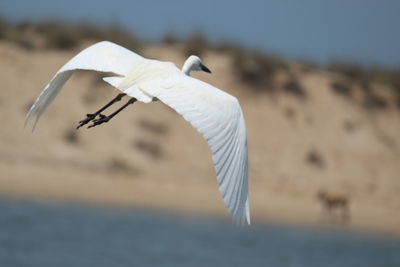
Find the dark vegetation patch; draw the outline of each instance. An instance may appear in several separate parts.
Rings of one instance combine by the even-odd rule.
[[[206,39],[203,35],[199,33],[194,33],[196,34],[189,35],[186,39],[184,43],[183,54],[184,52],[185,57],[190,57],[188,56],[195,55],[201,57],[205,54],[204,53],[211,47]]]
[[[288,63],[282,59],[276,56],[264,54],[264,52],[248,50],[239,49],[234,51],[233,58],[233,62],[232,66],[237,78],[250,85],[257,92],[263,92],[270,93],[276,90],[275,78],[276,74],[279,70],[287,70],[288,66]]]
[[[334,91],[335,92],[341,95],[348,96],[352,95],[351,94],[351,87],[347,84],[345,82],[335,81],[331,83],[331,87]]]
[[[110,158],[107,164],[107,168],[109,172],[114,173],[120,173],[133,174],[137,175],[140,173],[138,169],[129,164],[124,160],[120,158],[116,157],[111,157],[113,158]]]
[[[283,86],[284,92],[291,94],[298,97],[305,97],[306,95],[304,88],[302,86],[298,80],[298,79],[292,76],[293,77],[289,77],[289,79],[285,82]]]
[[[71,130],[67,130],[64,135],[64,139],[67,143],[72,144],[78,144],[79,142],[79,138],[77,133],[75,129]]]
[[[364,84],[362,87],[363,93],[363,101],[362,103],[365,108],[370,109],[383,109],[387,107],[388,105],[387,101],[385,99],[374,92],[372,87],[368,84]]]
[[[397,107],[398,108],[400,109],[400,80],[398,83],[393,86],[393,89],[395,92],[396,97],[395,104]]]
[[[5,40],[13,42],[26,49],[49,49],[68,50],[77,48],[82,41],[89,40],[95,42],[104,40],[108,40],[119,44],[133,51],[140,51],[142,44],[141,40],[123,27],[117,25],[113,25],[108,27],[99,27],[86,23],[79,23],[67,24],[56,21],[31,22],[10,23],[0,18],[0,40]]]
[[[148,141],[141,139],[139,139],[134,141],[133,146],[140,151],[148,155],[152,158],[154,159],[158,159],[162,157],[163,155],[163,153],[161,145],[159,143],[152,141]]]
[[[369,85],[372,83],[376,83],[385,85],[389,86],[393,86],[400,83],[400,70],[392,70],[380,67],[364,67],[357,64],[353,64],[345,62],[334,62],[327,68],[330,70],[343,76],[350,82],[357,85],[362,86]]]
[[[166,124],[152,121],[143,119],[141,119],[138,123],[141,128],[146,131],[149,132],[162,136],[165,136],[168,132],[168,128]]]
[[[343,123],[343,128],[348,132],[353,132],[357,129],[358,125],[358,124],[354,122],[349,120],[345,120]]]
[[[343,80],[344,81],[332,83],[331,87],[338,93],[347,96],[351,95],[351,90],[356,86],[362,88],[363,94],[362,106],[368,109],[383,109],[389,106],[389,102],[393,101],[394,105],[400,108],[400,69],[388,69],[380,67],[364,67],[360,65],[352,64],[344,62],[335,62],[328,67],[329,70],[342,76]],[[375,93],[372,89],[375,85],[383,85],[390,88],[392,97],[391,99],[386,99]]]
[[[294,119],[296,116],[296,111],[291,107],[286,107],[284,110],[284,114],[286,118],[290,119]]]
[[[318,151],[314,150],[310,150],[307,154],[306,157],[306,161],[311,165],[315,167],[322,168],[326,165],[325,164],[324,160],[322,156]]]
[[[172,32],[168,32],[163,36],[162,41],[162,43],[169,45],[174,45],[180,43],[180,38]]]
[[[383,109],[387,107],[388,105],[387,101],[382,97],[374,93],[369,93],[364,95],[363,106],[368,109]]]

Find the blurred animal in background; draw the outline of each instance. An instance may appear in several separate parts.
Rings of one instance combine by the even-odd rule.
[[[237,224],[250,224],[250,216],[248,196],[248,160],[246,128],[242,111],[237,99],[221,90],[190,76],[191,71],[203,71],[211,73],[209,69],[203,65],[199,57],[192,55],[185,62],[181,71],[173,63],[147,59],[125,48],[110,42],[105,41],[94,44],[82,51],[68,62],[60,69],[38,97],[26,116],[25,124],[26,126],[30,118],[36,114],[33,130],[42,115],[75,70],[89,70],[113,74],[102,79],[121,91],[115,98],[95,112],[87,114],[85,118],[79,121],[78,128],[90,123],[89,129],[108,122],[120,112],[137,101],[145,103],[160,101],[169,106],[191,123],[194,128],[199,131],[206,140],[211,150],[220,191],[225,203]],[[125,97],[129,97],[128,101],[114,112],[108,115],[103,115],[104,111]],[[156,155],[159,152],[156,147],[143,142],[136,145]]]
[[[344,223],[348,222],[350,218],[350,214],[349,199],[348,195],[341,193],[335,193],[320,189],[317,193],[316,197],[319,201],[322,207],[322,219],[336,220],[338,214],[342,222]],[[334,212],[337,211],[337,214]]]

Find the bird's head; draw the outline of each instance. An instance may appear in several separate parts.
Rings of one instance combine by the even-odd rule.
[[[203,72],[211,73],[211,72],[206,66],[202,64],[202,62],[200,58],[194,55],[191,55],[185,62],[183,66],[182,70],[186,75],[190,75],[190,72],[193,71],[205,71]]]

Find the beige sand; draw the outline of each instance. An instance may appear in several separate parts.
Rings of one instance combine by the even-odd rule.
[[[0,194],[113,204],[119,204],[196,213],[228,216],[218,192],[209,150],[206,143],[196,131],[172,110],[160,103],[135,104],[108,124],[89,130],[74,131],[78,121],[113,97],[116,91],[104,83],[98,82],[99,76],[83,72],[75,74],[42,119],[35,134],[23,128],[23,119],[28,107],[57,70],[77,52],[43,51],[27,51],[7,43],[0,43],[0,117],[2,124],[0,135]],[[253,221],[270,221],[298,224],[339,226],[357,230],[400,234],[400,111],[392,106],[382,111],[368,111],[331,91],[330,84],[333,74],[321,70],[299,73],[294,63],[291,71],[296,72],[307,93],[305,100],[287,94],[267,95],[254,95],[244,83],[234,79],[228,55],[209,53],[202,59],[213,71],[213,75],[195,74],[200,78],[237,96],[241,102],[247,122],[250,160],[250,196]],[[350,197],[351,221],[345,225],[333,219],[321,223],[321,206],[314,196],[320,188],[346,194]],[[184,60],[178,50],[172,47],[149,46],[144,53],[149,57],[173,61],[180,65]],[[312,150],[322,157],[322,162],[311,163],[306,159]],[[388,88],[378,87],[380,94],[390,97]]]

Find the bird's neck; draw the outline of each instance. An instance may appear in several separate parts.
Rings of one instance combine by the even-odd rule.
[[[192,66],[193,66],[190,62],[186,61],[183,66],[182,68],[182,72],[188,76],[190,76],[190,72],[192,71]]]

